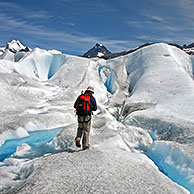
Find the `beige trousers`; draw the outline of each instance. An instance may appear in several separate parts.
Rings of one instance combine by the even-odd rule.
[[[82,146],[85,147],[89,147],[89,138],[91,123],[91,116],[89,115],[85,116],[78,116],[78,124],[77,133],[76,140],[81,140],[81,137],[82,139]],[[83,136],[83,139],[82,137]]]

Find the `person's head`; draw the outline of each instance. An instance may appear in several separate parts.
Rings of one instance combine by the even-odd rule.
[[[93,94],[94,94],[94,88],[92,86],[88,86],[86,90],[86,92]]]

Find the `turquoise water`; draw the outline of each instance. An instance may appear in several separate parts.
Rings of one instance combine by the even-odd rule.
[[[10,157],[16,151],[17,147],[25,143],[29,145],[31,148],[28,158],[31,158],[43,155],[44,154],[51,152],[51,149],[47,143],[53,140],[53,139],[57,133],[63,129],[63,127],[59,127],[61,128],[56,128],[49,130],[44,130],[29,132],[29,136],[23,138],[7,140],[0,148],[0,162],[1,162],[6,158]]]

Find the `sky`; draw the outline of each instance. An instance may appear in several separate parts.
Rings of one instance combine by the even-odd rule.
[[[67,54],[77,55],[81,55],[91,48],[97,43],[102,44],[108,48],[111,52],[119,52],[134,48],[148,42],[159,42],[176,43],[181,45],[186,44],[190,44],[194,42],[194,0],[14,0],[0,0],[0,47],[5,45],[13,39],[19,40],[22,44],[31,48],[39,47],[45,49],[55,49]]]

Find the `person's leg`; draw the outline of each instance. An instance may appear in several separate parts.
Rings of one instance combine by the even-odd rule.
[[[75,139],[76,141],[76,145],[77,147],[81,147],[80,140],[81,142],[81,138],[84,130],[84,121],[83,123],[84,119],[83,116],[78,116],[78,123],[77,134]]]
[[[85,149],[89,148],[89,137],[91,125],[91,116],[87,116],[86,118],[86,122],[84,124],[83,138],[82,143],[83,149]]]

